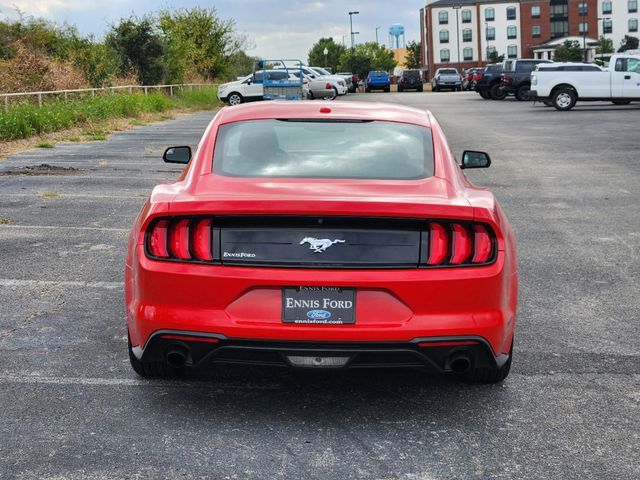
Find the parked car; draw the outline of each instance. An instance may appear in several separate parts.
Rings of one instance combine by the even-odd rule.
[[[505,63],[488,64],[482,73],[482,75],[477,81],[475,87],[475,91],[479,93],[482,98],[487,99],[500,100],[506,98],[506,93],[501,90],[501,86],[502,74],[505,68]],[[510,66],[510,62],[506,63]]]
[[[432,92],[437,92],[443,89],[448,89],[460,91],[462,90],[462,78],[457,69],[453,68],[438,68],[436,71],[431,81]]]
[[[501,78],[501,88],[507,95],[514,94],[517,100],[522,101],[529,100],[529,93],[531,86],[531,73],[537,65],[544,63],[550,63],[550,60],[532,59],[519,59],[511,62],[511,69],[503,71]]]
[[[164,161],[186,166],[176,182],[156,186],[137,217],[131,231],[125,265],[125,297],[131,367],[142,377],[167,377],[224,363],[316,369],[376,367],[419,367],[451,375],[470,383],[499,383],[508,375],[512,360],[517,304],[518,276],[515,236],[493,193],[470,183],[463,169],[488,167],[491,161],[485,152],[464,151],[458,165],[434,116],[428,111],[396,105],[336,101],[321,108],[310,102],[267,102],[220,109],[206,130],[193,157],[190,147],[171,147],[164,152]]]
[[[539,65],[537,70],[532,73],[531,77],[532,89],[530,93],[531,97],[554,106],[558,110],[564,111],[572,109],[578,101],[591,101],[606,100],[618,105],[626,105],[634,101],[640,101],[640,55],[620,54],[615,54],[611,56],[608,70],[601,69],[598,65],[574,63],[559,63]]]
[[[217,92],[217,96],[219,100],[230,105],[236,105],[247,102],[263,100],[263,82],[265,77],[271,80],[275,80],[296,79],[296,76],[290,71],[278,69],[272,70],[260,70],[251,75],[245,77],[241,80],[226,83],[219,85]]]
[[[303,73],[299,70],[294,69],[289,72],[298,78],[302,75],[303,81],[303,97],[311,100],[315,99],[334,100],[337,96],[337,90],[333,87],[332,83],[321,77],[311,78]]]
[[[348,94],[349,88],[347,82],[343,77],[333,74],[329,71],[321,67],[307,67],[318,74],[319,76],[329,80],[333,85],[336,90],[340,96]]]
[[[404,70],[401,76],[398,81],[397,87],[399,92],[413,89],[419,92],[423,92],[423,83],[420,70]]]
[[[339,72],[334,75],[340,76],[345,79],[348,89],[349,93],[354,93],[357,91],[358,81],[358,76],[350,72]]]
[[[384,71],[370,71],[367,76],[365,80],[364,85],[365,92],[370,92],[373,90],[382,90],[385,92],[389,92],[391,83],[389,75]]]

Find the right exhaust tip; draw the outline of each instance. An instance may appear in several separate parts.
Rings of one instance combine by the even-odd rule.
[[[166,360],[168,364],[172,367],[176,368],[180,368],[184,367],[187,361],[188,355],[187,350],[183,347],[179,345],[173,345],[167,352],[166,356]]]

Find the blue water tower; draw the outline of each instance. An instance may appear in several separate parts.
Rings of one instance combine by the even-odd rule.
[[[405,46],[405,27],[401,24],[392,24],[389,28],[390,44],[391,48],[400,48],[400,37],[402,37],[402,43],[403,49]]]

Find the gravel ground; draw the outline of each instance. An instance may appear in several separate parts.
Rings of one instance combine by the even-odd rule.
[[[175,178],[180,169],[160,162],[161,151],[168,145],[195,145],[214,112],[206,112],[111,135],[106,142],[64,144],[12,156],[0,163],[0,478],[135,478],[474,479],[640,479],[640,357],[638,348],[640,300],[640,167],[637,122],[640,105],[581,104],[568,113],[516,101],[489,102],[472,93],[407,93],[349,95],[347,100],[384,101],[432,109],[441,122],[458,157],[464,148],[487,150],[492,156],[492,168],[468,173],[472,180],[496,192],[520,239],[521,300],[512,374],[501,386],[469,386],[415,372],[364,372],[304,375],[253,368],[217,370],[181,381],[149,381],[138,378],[128,366],[123,299],[123,266],[128,230],[154,184]],[[74,169],[35,168],[41,164]]]

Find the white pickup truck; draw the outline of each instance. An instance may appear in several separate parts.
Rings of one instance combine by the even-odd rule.
[[[617,54],[610,57],[609,69],[603,69],[594,64],[574,63],[553,63],[539,64],[537,69],[531,74],[531,97],[555,108],[562,111],[572,110],[577,101],[609,101],[619,105],[625,105],[633,101],[640,101],[640,55]]]

